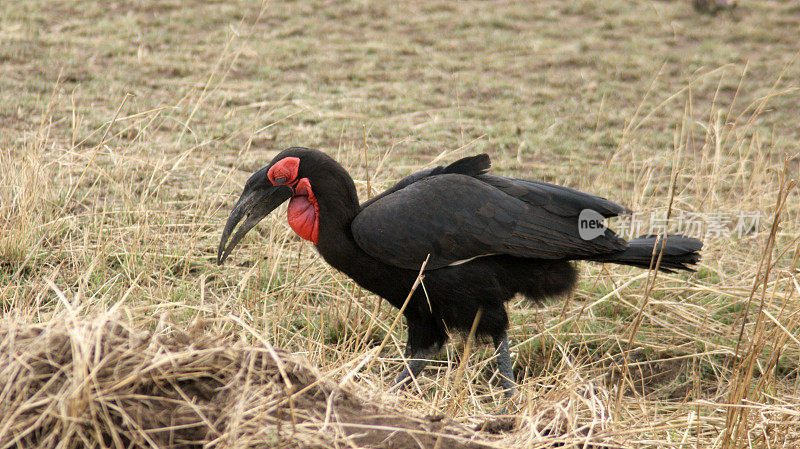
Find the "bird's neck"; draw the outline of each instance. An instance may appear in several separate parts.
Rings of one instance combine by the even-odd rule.
[[[337,254],[350,252],[359,247],[355,244],[350,226],[355,217],[361,210],[354,181],[340,165],[329,170],[329,174],[324,180],[324,185],[313,185],[319,209],[319,238],[316,246],[321,255],[332,265],[337,266],[332,262]]]
[[[387,265],[375,259],[366,253],[356,242],[352,232],[351,225],[355,218],[362,209],[359,203],[354,183],[348,174],[346,180],[342,178],[336,184],[338,188],[332,189],[333,185],[326,185],[324,191],[319,188],[317,196],[319,203],[319,240],[315,247],[328,264],[347,275],[364,288],[382,296],[391,301],[395,298],[388,292],[383,291],[381,287],[387,278],[397,278],[396,268]]]

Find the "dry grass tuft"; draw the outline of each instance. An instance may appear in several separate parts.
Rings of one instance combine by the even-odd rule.
[[[306,363],[282,351],[253,345],[233,335],[216,335],[198,330],[184,332],[173,326],[145,330],[110,314],[72,320],[65,314],[43,324],[32,325],[5,320],[0,326],[0,384],[4,385],[0,398],[0,447],[73,448],[111,448],[290,447],[326,447],[351,444],[367,447],[434,447],[438,438],[449,447],[477,448],[483,445],[471,442],[474,432],[440,418],[414,418],[412,413],[364,401],[351,391],[324,379]]]

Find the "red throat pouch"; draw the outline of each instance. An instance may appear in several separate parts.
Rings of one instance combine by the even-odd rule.
[[[307,178],[302,178],[297,183],[295,187],[295,194],[291,199],[287,211],[287,216],[290,226],[299,236],[316,244],[318,243],[319,235],[319,206]]]

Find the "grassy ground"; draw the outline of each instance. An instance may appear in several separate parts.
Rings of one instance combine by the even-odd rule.
[[[68,313],[87,318],[112,312],[134,326],[178,333],[198,327],[257,345],[265,341],[312,361],[325,379],[347,385],[363,396],[421,415],[442,413],[465,424],[480,422],[503,407],[485,347],[476,348],[461,378],[455,378],[464,343],[450,344],[439,365],[420,378],[420,390],[398,395],[386,392],[398,368],[404,330],[390,328],[397,312],[325,265],[309,245],[294,236],[278,212],[248,237],[225,267],[212,263],[224,219],[247,176],[283,148],[297,144],[322,149],[336,156],[353,174],[363,198],[413,170],[463,155],[488,152],[498,173],[555,182],[605,195],[639,211],[680,214],[754,214],[761,219],[741,237],[709,232],[698,274],[659,275],[655,283],[637,269],[583,264],[580,287],[572,297],[536,308],[517,301],[512,304],[515,369],[523,386],[516,427],[498,437],[476,436],[502,448],[591,440],[636,447],[794,447],[800,438],[800,344],[798,196],[800,69],[800,7],[792,1],[744,1],[733,14],[697,15],[688,1],[390,2],[185,2],[174,0],[99,2],[73,0],[0,3],[0,299],[5,325],[54,325]],[[8,444],[11,418],[0,416],[0,446]],[[231,438],[224,447],[244,447]],[[387,334],[390,345],[376,349]]]

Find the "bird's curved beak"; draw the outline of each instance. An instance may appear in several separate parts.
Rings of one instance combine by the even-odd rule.
[[[292,189],[288,186],[271,186],[264,188],[260,188],[249,192],[245,191],[238,200],[226,223],[218,250],[217,262],[220,266],[247,232],[271,212],[292,196]],[[230,244],[226,245],[231,234],[243,217],[247,217],[230,240]]]

